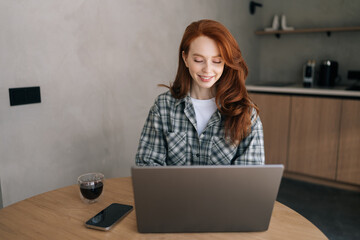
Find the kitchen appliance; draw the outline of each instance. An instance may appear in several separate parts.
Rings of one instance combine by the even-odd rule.
[[[351,80],[355,80],[355,82],[345,90],[358,91],[360,91],[360,70],[356,71],[350,70],[349,72],[348,70],[348,74],[347,78]]]
[[[312,87],[314,82],[315,64],[315,60],[308,60],[306,64],[304,65],[303,70],[303,86],[306,87]]]
[[[320,69],[318,85],[321,86],[329,87],[333,87],[334,86],[337,79],[339,78],[338,73],[338,64],[336,61],[328,60],[324,60],[320,65]]]

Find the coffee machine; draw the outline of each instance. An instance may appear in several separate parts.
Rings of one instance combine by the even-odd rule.
[[[323,60],[320,65],[320,69],[318,83],[319,86],[330,87],[336,86],[335,85],[335,83],[338,77],[338,64],[336,61],[328,60]]]

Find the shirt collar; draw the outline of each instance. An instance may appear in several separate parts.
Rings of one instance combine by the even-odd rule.
[[[191,103],[190,91],[185,97],[180,99],[176,99],[175,106],[177,106],[182,103],[184,102],[188,105],[190,103]]]

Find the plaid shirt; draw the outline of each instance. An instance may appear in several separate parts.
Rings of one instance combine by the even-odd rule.
[[[224,138],[224,126],[220,112],[217,109],[210,119],[202,134],[199,136],[196,129],[197,127],[195,113],[190,96],[180,99],[174,99],[169,91],[158,96],[150,111],[142,132],[136,157],[136,164],[140,166],[175,165],[228,165],[232,164],[241,165],[246,165],[265,164],[262,124],[254,109],[252,112],[251,120],[252,124],[250,134],[237,145],[232,145],[227,143]]]

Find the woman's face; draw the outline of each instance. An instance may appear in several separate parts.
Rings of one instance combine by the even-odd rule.
[[[215,41],[210,38],[203,36],[201,36],[192,41],[190,45],[189,52],[186,56],[183,51],[182,56],[185,64],[189,69],[190,74],[192,78],[191,95],[192,97],[200,99],[206,99],[214,97],[214,91],[211,89],[221,76],[223,72],[224,68],[224,62],[222,58],[218,47]]]

